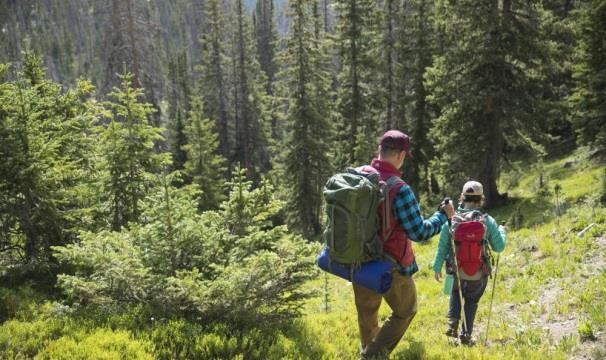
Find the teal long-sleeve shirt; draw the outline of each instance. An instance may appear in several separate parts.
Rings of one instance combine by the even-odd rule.
[[[485,220],[486,232],[486,238],[492,250],[496,252],[501,252],[504,250],[506,243],[506,233],[504,229],[499,227],[494,219],[490,215],[486,215]],[[448,224],[444,224],[441,229],[438,247],[433,265],[434,272],[441,272],[442,268],[444,262],[451,257],[451,236]],[[475,209],[467,209],[459,208],[456,212],[465,212],[472,211]]]

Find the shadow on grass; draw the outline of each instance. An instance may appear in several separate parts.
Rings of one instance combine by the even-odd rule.
[[[519,197],[510,197],[506,204],[487,211],[499,224],[504,220],[510,229],[514,230],[548,222],[554,217],[554,205],[546,199],[542,199]]]
[[[321,345],[321,341],[317,340],[317,335],[307,327],[305,326],[304,321],[299,319],[286,326],[281,329],[284,335],[295,344],[295,348],[290,355],[296,355],[298,359],[321,359],[330,358],[330,354],[325,353],[325,349]]]

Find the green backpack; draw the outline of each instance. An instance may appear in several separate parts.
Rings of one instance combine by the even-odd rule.
[[[359,264],[380,258],[383,254],[383,242],[379,233],[381,229],[377,209],[385,197],[390,186],[400,179],[396,178],[387,180],[387,184],[380,181],[379,174],[375,172],[367,173],[350,167],[345,173],[336,174],[328,180],[324,188],[323,194],[326,202],[327,224],[324,234],[324,241],[331,261],[342,264]]]

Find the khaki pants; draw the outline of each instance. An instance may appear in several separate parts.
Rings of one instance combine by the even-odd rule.
[[[388,354],[392,352],[406,331],[417,311],[416,289],[413,277],[401,275],[398,271],[394,271],[391,289],[386,294],[382,295],[366,288],[355,284],[353,286],[362,346],[362,358],[369,358],[377,355]],[[392,313],[384,323],[382,327],[378,327],[378,313],[383,297],[392,310]]]

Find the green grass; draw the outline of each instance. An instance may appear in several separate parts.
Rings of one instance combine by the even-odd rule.
[[[603,167],[591,163],[580,153],[544,163],[541,167],[518,164],[516,173],[503,176],[501,187],[507,190],[511,200],[506,206],[489,211],[498,221],[507,220],[510,225],[506,249],[501,255],[488,346],[483,346],[492,282],[481,302],[477,316],[475,336],[480,340],[474,348],[463,347],[445,336],[448,297],[442,294],[442,284],[435,281],[431,269],[437,238],[425,244],[414,244],[417,261],[421,270],[415,276],[418,298],[418,312],[405,336],[392,354],[392,359],[567,359],[581,353],[590,358],[603,358],[606,354],[606,269],[606,246],[597,244],[596,238],[606,234],[606,209],[598,203]],[[351,283],[323,273],[305,285],[319,294],[305,303],[303,316],[284,328],[265,329],[261,323],[259,328],[236,335],[220,326],[215,329],[182,320],[166,321],[150,325],[149,315],[136,309],[108,318],[98,314],[77,315],[74,309],[48,301],[31,289],[0,289],[0,358],[136,358],[299,359],[357,359],[359,350],[357,319]],[[552,337],[549,327],[571,318],[575,327],[559,338]],[[560,187],[559,200],[563,210],[557,215],[554,188],[557,183]],[[542,168],[545,185],[541,197],[537,182]],[[580,239],[576,234],[591,223],[598,223]],[[385,304],[380,311],[381,322],[389,315],[389,309]],[[569,161],[574,161],[574,167],[563,167]]]
[[[574,154],[543,165],[545,188],[550,190],[537,198],[540,168],[528,166],[517,174],[516,184],[508,190],[512,202],[490,212],[498,221],[507,220],[510,225],[516,208],[522,215],[523,219],[518,230],[510,228],[507,247],[501,257],[488,346],[479,345],[472,348],[462,347],[444,336],[448,297],[442,294],[441,284],[434,281],[430,268],[434,255],[437,237],[426,245],[413,245],[421,271],[415,275],[418,297],[418,313],[406,334],[392,355],[392,359],[568,359],[583,347],[582,341],[591,341],[593,334],[606,331],[606,272],[599,273],[586,263],[587,259],[606,258],[606,249],[596,245],[594,238],[606,233],[606,209],[597,206],[596,193],[601,188],[600,177],[604,167],[589,163],[582,155]],[[325,309],[325,274],[310,284],[322,295],[308,302],[302,324],[306,329],[305,334],[316,338],[322,359],[357,359],[359,348],[356,314],[351,286],[345,281],[328,274],[328,313]],[[545,321],[551,324],[571,318],[578,322],[578,330],[559,339],[553,339],[543,327]],[[477,337],[484,339],[491,283],[481,302],[477,317]],[[561,187],[559,198],[562,210],[559,217],[555,210],[556,200],[554,188],[557,183]],[[599,224],[582,238],[577,237],[576,233],[592,222]],[[389,307],[383,304],[380,315],[382,321],[389,313]],[[564,163],[574,161],[574,166],[565,168]],[[302,352],[300,358],[313,358]],[[554,299],[548,298],[551,291]]]

